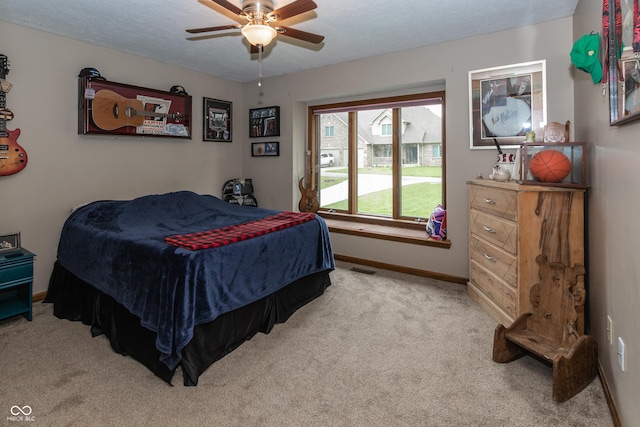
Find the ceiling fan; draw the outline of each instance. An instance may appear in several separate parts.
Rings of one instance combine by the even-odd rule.
[[[276,24],[285,20],[317,8],[317,4],[312,0],[297,0],[280,8],[274,10],[273,0],[244,0],[242,9],[226,0],[209,0],[226,9],[237,16],[240,22],[247,22],[243,25],[239,24],[191,29],[185,30],[193,34],[234,29],[240,29],[242,34],[250,42],[252,53],[259,52],[266,46],[279,34],[315,44],[319,44],[324,40],[324,36],[319,35]]]

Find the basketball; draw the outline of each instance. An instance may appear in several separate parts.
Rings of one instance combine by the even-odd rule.
[[[571,170],[571,163],[568,157],[562,153],[562,152],[550,149],[541,151],[534,155],[529,163],[529,169],[533,177],[542,182],[551,183],[558,183],[563,181],[569,174]]]

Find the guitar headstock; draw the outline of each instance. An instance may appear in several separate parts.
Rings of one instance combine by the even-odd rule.
[[[10,68],[9,62],[7,56],[3,54],[0,54],[0,79],[4,79],[9,72]]]

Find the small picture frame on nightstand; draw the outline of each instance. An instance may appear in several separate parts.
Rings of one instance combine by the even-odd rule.
[[[3,253],[13,251],[20,250],[21,246],[20,245],[20,232],[10,234],[0,235],[0,253]]]

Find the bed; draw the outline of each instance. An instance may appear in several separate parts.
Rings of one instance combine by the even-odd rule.
[[[92,335],[106,334],[116,352],[132,356],[169,384],[179,366],[183,372],[184,385],[197,385],[199,375],[213,363],[259,332],[268,333],[275,324],[286,321],[296,310],[321,295],[330,284],[329,274],[335,267],[328,229],[323,219],[311,213],[294,213],[228,204],[213,196],[182,191],[127,200],[96,201],[78,209],[64,223],[45,302],[53,303],[55,317],[83,322],[91,327]]]

